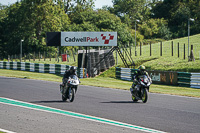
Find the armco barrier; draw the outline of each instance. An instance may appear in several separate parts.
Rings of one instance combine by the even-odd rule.
[[[178,82],[179,86],[188,87],[195,88],[199,88],[200,90],[200,73],[192,73],[182,72],[178,72]]]
[[[200,88],[200,73],[192,73],[180,72],[162,71],[147,71],[153,82],[153,83],[158,84],[175,85],[186,87],[196,88]],[[136,70],[138,70],[139,69],[122,68],[116,67],[116,78],[124,80],[131,81],[131,78]]]
[[[124,80],[131,81],[132,77],[134,73],[137,69],[123,68],[116,67],[116,78]]]
[[[67,65],[55,64],[43,64],[35,63],[19,62],[6,62],[0,61],[0,69],[5,69],[18,70],[27,71],[43,73],[60,74],[64,74],[66,70],[69,70],[71,66]],[[87,74],[87,70],[84,68],[77,68],[77,75],[81,78],[85,78]]]
[[[177,72],[171,71],[147,71],[153,82],[153,83],[158,84],[173,85],[178,85],[177,74]]]
[[[160,84],[173,85],[178,85],[177,82],[177,72],[156,71],[147,71],[153,82],[154,83]],[[116,78],[124,80],[131,81],[132,78],[134,74],[134,72],[138,70],[138,69],[122,68],[116,67]]]

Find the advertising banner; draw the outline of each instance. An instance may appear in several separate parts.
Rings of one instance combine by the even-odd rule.
[[[117,32],[61,32],[61,46],[117,46]]]
[[[172,70],[172,72],[168,71],[147,71],[153,82],[154,83],[160,84],[173,85],[178,85],[178,81],[177,79],[178,75],[177,72],[173,72]]]

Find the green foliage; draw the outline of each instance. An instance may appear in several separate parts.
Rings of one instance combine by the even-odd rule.
[[[133,35],[129,33],[131,32],[131,31],[127,25],[121,22],[120,18],[112,14],[108,11],[104,10],[99,10],[95,11],[90,8],[88,8],[80,12],[76,11],[69,14],[73,26],[72,27],[71,25],[69,30],[76,31],[114,31],[118,32],[118,44],[121,45],[127,42],[133,42]]]
[[[68,17],[60,7],[60,5],[56,5],[52,0],[48,1],[37,2],[33,0],[29,1],[23,1],[19,3],[16,3],[12,5],[8,8],[6,8],[6,11],[7,17],[3,19],[3,21],[0,25],[5,28],[3,30],[2,42],[0,45],[4,47],[4,52],[5,50],[4,56],[8,54],[16,54],[20,53],[15,51],[19,51],[19,44],[21,39],[23,39],[24,40],[23,45],[23,50],[27,52],[38,51],[43,49],[49,49],[53,50],[52,48],[46,47],[46,43],[45,40],[46,36],[46,32],[53,31],[60,31],[65,28],[69,23],[70,22]]]
[[[163,18],[168,21],[168,26],[170,30],[173,34],[172,34],[173,36],[171,37],[175,38],[187,36],[188,32],[187,33],[188,24],[188,20],[189,18],[193,18],[195,20],[192,24],[191,22],[191,34],[195,34],[199,33],[200,25],[199,20],[200,22],[200,15],[199,13],[200,9],[200,5],[199,0],[176,0],[165,0],[163,1],[157,2],[152,8],[153,18]]]
[[[140,25],[139,26],[139,31],[143,34],[146,39],[154,38],[158,37],[156,38],[170,39],[171,35],[170,37],[170,32],[168,28],[167,29],[167,24],[166,20],[162,19],[150,19],[146,22],[144,22]]]

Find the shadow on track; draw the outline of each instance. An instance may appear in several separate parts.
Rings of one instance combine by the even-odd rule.
[[[56,100],[52,101],[53,100],[49,101],[34,101],[30,103],[66,103],[61,100]]]
[[[112,101],[108,102],[100,102],[103,103],[141,103],[139,102],[127,101]]]

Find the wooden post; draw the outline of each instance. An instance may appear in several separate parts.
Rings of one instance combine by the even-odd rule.
[[[17,58],[15,53],[15,61],[16,63],[16,58]]]
[[[35,61],[35,50],[34,52],[33,61]]]
[[[29,62],[30,60],[30,52],[29,54]]]
[[[40,50],[39,52],[39,62],[40,60]]]
[[[150,44],[150,57],[152,55],[151,46],[151,41]]]
[[[178,43],[178,59],[179,57],[179,41]]]
[[[189,61],[195,61],[193,50],[193,45],[191,45],[191,49]]]
[[[184,61],[185,59],[185,42],[184,44]]]
[[[172,57],[173,55],[173,40],[172,42]]]
[[[162,56],[162,42],[161,40],[160,47],[160,56]]]

